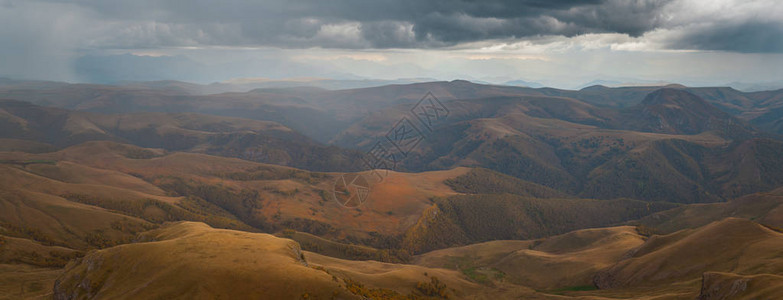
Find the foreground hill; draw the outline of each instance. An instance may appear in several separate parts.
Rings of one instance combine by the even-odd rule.
[[[496,275],[502,274],[503,280],[516,284],[532,287],[538,290],[555,290],[580,286],[591,286],[593,275],[598,271],[610,266],[623,257],[625,253],[643,244],[645,238],[640,236],[632,226],[580,230],[545,239],[521,241],[517,240],[494,241],[433,251],[415,257],[414,262],[424,266],[454,269],[474,275],[475,279],[486,283],[499,280]]]
[[[602,299],[606,298],[705,299],[749,299],[779,296],[783,235],[746,220],[727,219],[701,228],[647,238],[638,234],[635,228],[630,226],[583,230],[535,241],[496,241],[430,252],[416,257],[413,264],[395,264],[337,259],[301,250],[296,242],[263,234],[213,229],[201,223],[179,222],[142,234],[138,242],[92,252],[68,265],[54,285],[54,299],[92,298],[97,299],[155,298],[181,299],[256,297],[295,299],[486,299],[509,298],[540,299]],[[717,249],[710,256],[701,253],[706,249]]]
[[[701,279],[702,274],[706,271],[728,272],[740,274],[783,274],[783,261],[778,260],[783,252],[783,234],[747,220],[728,218],[694,230],[686,230],[663,236],[653,236],[640,247],[634,250],[630,255],[596,276],[595,283],[600,288],[653,286]]]
[[[93,252],[67,267],[54,286],[54,299],[90,298],[95,299],[120,299],[159,298],[174,299],[257,298],[280,299],[364,299],[368,298],[409,299],[484,298],[480,293],[481,287],[464,279],[455,271],[412,266],[343,261],[301,251],[297,243],[265,234],[213,229],[203,224],[186,222],[173,224],[144,234],[144,241]]]
[[[66,273],[54,284],[54,299],[68,299],[87,298],[100,299],[179,298],[198,299],[233,298],[255,298],[268,297],[280,299],[295,299],[307,294],[321,298],[335,296],[348,299],[359,299],[340,287],[340,282],[333,281],[329,274],[310,268],[297,244],[291,241],[277,238],[268,235],[214,230],[203,224],[193,223],[180,223],[165,229],[147,233],[145,237],[149,242],[126,245],[90,253],[75,264],[66,269]]]
[[[440,267],[457,270],[476,281],[491,286],[508,282],[533,287],[546,293],[614,298],[655,299],[742,299],[773,299],[780,294],[781,254],[783,234],[747,220],[729,218],[696,229],[679,231],[668,235],[641,236],[634,227],[620,227],[580,230],[557,236],[533,241],[496,241],[439,250],[416,256],[413,262],[430,267]]]

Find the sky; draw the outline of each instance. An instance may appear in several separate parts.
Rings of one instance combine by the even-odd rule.
[[[0,0],[0,77],[85,82],[142,81],[168,79],[205,83],[248,77],[279,78],[308,77],[343,79],[379,79],[422,78],[443,80],[462,79],[500,83],[519,79],[556,87],[574,87],[596,80],[623,82],[674,82],[692,85],[722,85],[733,82],[758,83],[783,82],[783,0],[602,0],[432,1],[410,0],[388,1],[356,0],[313,1],[189,0]]]

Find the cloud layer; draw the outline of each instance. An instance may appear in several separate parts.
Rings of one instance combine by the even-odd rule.
[[[777,0],[448,0],[254,0],[0,0],[0,76],[24,78],[99,82],[128,79],[174,79],[206,81],[255,76],[274,77],[301,76],[394,78],[398,77],[543,79],[579,81],[619,74],[624,77],[698,81],[703,77],[711,80],[783,80],[783,73],[778,66],[783,59],[783,1]],[[128,53],[145,57],[122,56]],[[159,59],[146,56],[170,56]]]
[[[197,47],[201,46],[306,48],[311,47],[352,49],[415,48],[435,48],[452,47],[467,43],[498,40],[524,40],[552,36],[572,37],[600,33],[622,34],[632,38],[645,38],[654,32],[660,45],[667,49],[710,50],[745,52],[783,52],[783,4],[775,0],[591,0],[581,1],[559,0],[420,1],[414,0],[367,0],[301,1],[271,0],[256,1],[234,0],[215,1],[201,0],[147,0],[125,1],[85,0],[4,0],[1,10],[12,10],[35,3],[40,8],[57,9],[61,14],[70,15],[90,32],[82,39],[84,47],[127,49],[170,47]],[[20,15],[29,18],[29,13],[19,8]]]

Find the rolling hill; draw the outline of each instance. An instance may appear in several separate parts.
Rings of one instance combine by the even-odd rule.
[[[469,222],[463,216],[451,214],[482,201],[486,210],[473,210],[475,218],[495,218],[503,216],[492,214],[510,209],[504,218],[516,218],[545,211],[553,227],[546,229],[540,226],[543,219],[530,219],[539,227],[520,226],[517,230],[494,236],[478,237],[484,233],[477,232],[461,244],[496,238],[519,238],[540,237],[591,226],[608,225],[635,219],[674,206],[670,204],[650,205],[640,201],[624,200],[542,199],[501,195],[508,192],[537,197],[554,197],[564,195],[546,188],[486,170],[471,170],[466,168],[420,173],[390,172],[383,182],[373,185],[368,197],[372,200],[358,209],[345,209],[332,200],[330,191],[339,173],[317,173],[229,158],[182,152],[168,153],[158,150],[102,141],[82,144],[51,153],[29,154],[14,152],[0,153],[7,178],[3,183],[9,215],[0,220],[19,226],[32,227],[44,232],[43,242],[51,237],[74,248],[85,249],[88,234],[98,231],[107,244],[122,242],[128,235],[109,228],[116,216],[128,215],[137,224],[129,227],[150,226],[166,221],[187,220],[205,222],[216,227],[272,232],[288,229],[309,233],[339,242],[358,244],[384,249],[420,251],[422,241],[412,235],[407,240],[403,237],[426,221],[434,209],[450,212],[442,215],[461,222]],[[46,211],[39,212],[43,198],[61,205],[90,208],[85,213],[101,214],[106,211],[107,223],[100,228],[95,221],[87,228],[79,230],[62,216]],[[476,180],[477,171],[482,177],[493,176],[509,181],[494,188],[492,196],[486,191],[473,191],[471,195],[461,196],[449,186],[458,183],[470,187],[483,183]],[[597,217],[602,214],[606,217],[603,222],[575,222],[562,218],[580,209],[593,209],[585,217]],[[43,225],[38,214],[52,215],[60,226]],[[18,213],[23,202],[30,206],[30,215]],[[601,207],[614,207],[629,211],[601,212]],[[451,244],[427,245],[426,249],[451,246]],[[151,153],[141,158],[136,153]],[[82,215],[71,210],[70,215]],[[469,230],[470,222],[462,230]]]
[[[0,95],[71,109],[101,112],[160,111],[196,112],[278,122],[295,131],[287,134],[274,130],[263,130],[250,134],[242,132],[221,132],[201,147],[203,138],[195,138],[181,131],[153,133],[142,125],[112,135],[145,147],[159,147],[163,144],[170,149],[196,149],[207,153],[317,170],[358,170],[360,154],[316,144],[295,132],[347,149],[368,150],[430,90],[452,111],[447,119],[398,165],[400,171],[423,171],[454,168],[459,166],[484,167],[581,197],[607,199],[620,197],[688,203],[721,201],[750,193],[766,191],[780,184],[780,175],[771,168],[769,153],[780,151],[776,131],[768,126],[779,120],[773,113],[781,99],[777,91],[745,93],[727,88],[688,88],[683,86],[606,88],[592,87],[577,91],[482,85],[463,81],[423,83],[331,91],[308,88],[259,89],[244,93],[229,93],[198,96],[178,94],[174,91],[98,85],[58,85],[48,89],[16,87],[0,89]],[[69,136],[68,141],[80,142],[101,136],[100,130],[85,130]],[[15,148],[46,150],[46,145],[26,143]],[[754,159],[731,161],[735,156],[750,156]],[[620,178],[619,190],[608,183]],[[767,182],[753,183],[757,173]],[[150,122],[149,126],[160,128],[161,122]],[[117,93],[139,96],[122,98]],[[90,124],[76,118],[72,123],[84,123]],[[99,129],[106,131],[107,120]],[[11,114],[9,120],[19,117]]]
[[[581,230],[540,240],[516,241],[495,241],[435,251],[416,256],[411,265],[338,259],[301,250],[296,242],[264,234],[214,229],[201,223],[181,222],[166,224],[161,228],[142,234],[138,242],[92,252],[68,265],[54,285],[54,298],[61,299],[89,297],[98,299],[149,298],[237,297],[251,295],[262,297],[359,299],[366,298],[397,299],[486,299],[499,298],[562,299],[647,297],[717,299],[732,298],[777,297],[780,280],[780,247],[775,246],[783,241],[783,235],[747,220],[729,218],[694,230],[686,230],[663,236],[644,237],[631,226]],[[716,249],[713,255],[703,255],[704,249]]]
[[[107,114],[76,112],[61,109],[42,107],[19,101],[3,100],[0,104],[0,138],[14,142],[16,148],[21,150],[41,148],[38,152],[70,146],[89,141],[103,140],[129,143],[147,148],[159,148],[169,151],[185,151],[240,158],[248,160],[318,170],[341,171],[355,171],[361,168],[361,153],[323,145],[275,122],[187,113],[153,113]],[[136,153],[140,156],[153,155],[148,153]]]
[[[489,98],[448,101],[451,112],[442,125],[424,139],[400,164],[405,169],[415,171],[452,168],[458,166],[482,167],[584,198],[610,199],[624,197],[647,200],[686,203],[719,201],[755,192],[767,191],[781,184],[781,177],[774,167],[777,159],[772,153],[783,150],[778,139],[763,133],[742,121],[717,109],[691,93],[674,89],[663,89],[649,95],[645,102],[633,107],[620,110],[598,107],[569,98],[533,96]],[[369,147],[387,133],[381,124],[392,124],[403,108],[399,107],[376,113],[355,124],[339,135],[333,142],[344,147]]]
[[[402,244],[414,253],[420,253],[437,249],[493,240],[516,240],[533,239],[560,234],[583,228],[604,227],[618,224],[630,220],[635,220],[653,213],[673,208],[676,204],[666,203],[647,203],[642,201],[625,199],[609,200],[567,199],[543,199],[529,198],[506,194],[498,195],[483,194],[466,196],[460,195],[437,200],[423,215],[419,221],[406,232]]]
[[[329,91],[313,87],[265,88],[212,95],[201,87],[178,82],[133,83],[111,86],[37,82],[0,82],[0,104],[0,294],[0,298],[179,298],[259,296],[312,299],[510,299],[668,299],[777,297],[782,269],[783,187],[783,142],[777,134],[779,91],[745,93],[726,88],[691,88],[682,86],[609,88],[596,86],[576,91],[483,85],[462,81],[434,82]],[[430,90],[450,113],[423,130],[427,135],[390,170],[363,170],[364,152],[386,138],[403,115],[420,125],[410,110]],[[369,185],[366,202],[357,208],[340,206],[332,192],[346,172],[369,177],[385,174]]]
[[[624,111],[626,115],[618,121],[617,127],[634,128],[639,131],[673,134],[680,134],[691,135],[711,131],[715,132],[721,136],[734,140],[742,140],[753,137],[755,129],[736,118],[711,105],[701,98],[684,90],[663,88],[655,91],[647,95],[641,103]]]
[[[781,255],[783,239],[783,234],[747,220],[728,218],[693,230],[685,230],[662,236],[653,236],[628,256],[596,276],[595,283],[600,288],[639,286],[651,286],[693,280],[700,280],[705,270],[743,274],[781,274],[783,263],[777,260]]]

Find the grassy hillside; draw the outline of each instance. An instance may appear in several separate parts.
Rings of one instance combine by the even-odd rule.
[[[770,192],[753,194],[745,196],[722,203],[687,205],[653,214],[630,223],[647,226],[660,234],[671,233],[682,229],[695,228],[729,217],[744,218],[772,228],[783,228],[783,190],[777,189]]]
[[[214,229],[200,223],[178,222],[143,234],[139,242],[92,252],[69,265],[55,283],[54,295],[113,299],[161,297],[169,298],[230,297],[253,295],[260,297],[363,299],[475,299],[520,298],[529,299],[652,298],[741,297],[746,300],[755,297],[775,297],[780,283],[778,245],[783,239],[783,235],[746,220],[729,219],[697,229],[681,231],[671,235],[647,237],[638,234],[637,228],[629,226],[580,230],[539,240],[517,241],[495,241],[440,250],[416,256],[412,265],[346,260],[303,251],[296,242],[263,234]],[[701,249],[720,249],[713,255],[700,255]]]
[[[62,273],[62,269],[58,269],[37,267],[25,264],[0,264],[0,299],[6,300],[29,299],[51,299],[53,295],[52,288],[57,277]]]
[[[115,86],[33,83],[0,87],[0,95],[37,104],[13,100],[0,100],[0,298],[52,297],[101,298],[225,298],[244,297],[296,299],[603,299],[611,298],[684,299],[719,297],[775,297],[780,284],[783,214],[782,142],[777,135],[782,97],[779,92],[744,93],[724,88],[647,87],[612,89],[598,86],[576,91],[491,86],[454,81],[334,91],[309,88],[258,89],[245,93],[206,94],[187,84],[168,82]],[[451,112],[383,181],[371,183],[368,201],[358,208],[346,208],[333,201],[331,191],[343,172],[361,170],[362,152],[373,145],[430,90]]]
[[[760,133],[751,126],[710,105],[693,94],[673,89],[665,89],[650,95],[645,102],[623,111],[601,108],[569,99],[525,96],[450,101],[451,111],[449,118],[422,142],[401,164],[409,170],[445,169],[457,166],[482,167],[573,195],[588,198],[610,199],[624,197],[646,200],[685,203],[722,201],[754,192],[767,191],[782,184],[781,174],[775,166],[778,162],[770,153],[783,151],[783,144],[772,136]],[[370,147],[372,140],[383,134],[381,123],[392,124],[398,108],[370,116],[342,133],[334,143]],[[741,156],[753,159],[737,159]]]
[[[609,228],[580,230],[561,235],[539,240],[519,241],[494,241],[433,251],[415,257],[416,264],[432,267],[441,267],[461,271],[476,282],[486,284],[496,284],[506,282],[532,287],[541,291],[552,291],[592,287],[592,278],[595,272],[610,266],[628,252],[644,243],[642,236],[638,235],[634,227],[627,226]]]
[[[411,174],[391,172],[384,182],[373,186],[369,202],[357,209],[346,209],[332,200],[330,191],[339,173],[319,173],[234,159],[199,154],[173,153],[108,142],[91,142],[51,153],[33,154],[14,152],[0,153],[3,191],[0,195],[0,234],[30,239],[49,245],[60,245],[75,249],[101,248],[131,241],[137,233],[153,228],[164,222],[185,220],[204,222],[215,227],[253,231],[276,232],[287,230],[313,234],[330,240],[313,239],[313,250],[343,257],[398,261],[406,259],[407,253],[399,251],[400,237],[430,204],[428,198],[457,194],[442,182],[466,173],[469,169]],[[380,249],[366,252],[366,245]]]
[[[407,231],[403,240],[403,246],[415,253],[491,240],[532,239],[559,234],[578,229],[614,225],[625,221],[638,219],[647,215],[672,208],[677,205],[669,203],[649,203],[641,201],[621,199],[615,200],[561,199],[536,199],[507,194],[501,195],[473,195],[455,196],[436,200],[434,205],[425,212],[416,224]]]
[[[783,262],[778,260],[783,248],[783,234],[747,220],[730,218],[692,230],[686,230],[663,236],[653,236],[627,257],[596,276],[595,283],[600,288],[639,286],[651,286],[691,280],[699,280],[705,271],[730,272],[742,274],[780,274],[783,269]],[[707,248],[710,255],[704,255]]]
[[[476,294],[477,286],[459,277],[457,272],[412,266],[377,265],[370,267],[371,263],[353,263],[302,252],[296,242],[267,235],[225,230],[217,230],[200,223],[176,223],[145,234],[143,242],[93,252],[67,267],[65,273],[55,282],[54,297],[87,297],[99,299],[179,298],[230,298],[243,297],[290,299],[359,299],[384,295],[384,299],[443,299],[450,296]],[[379,267],[387,270],[378,273]]]
[[[335,171],[355,171],[361,168],[361,153],[323,145],[275,122],[187,113],[153,113],[104,114],[68,111],[68,110],[36,106],[25,102],[2,100],[0,104],[0,137],[10,141],[6,146],[7,150],[21,150],[27,152],[40,152],[79,144],[84,142],[105,140],[128,143],[147,148],[159,148],[169,151],[185,151],[240,158],[247,160],[318,170]],[[139,159],[149,153],[136,153]]]
[[[783,151],[775,135],[760,132],[748,123],[761,124],[767,129],[779,120],[773,111],[780,107],[781,97],[778,92],[744,93],[725,88],[641,87],[616,89],[593,87],[578,91],[491,86],[454,81],[334,91],[306,89],[260,89],[251,92],[196,96],[145,88],[90,86],[58,86],[48,90],[32,89],[3,90],[7,96],[43,104],[83,111],[122,113],[172,111],[206,113],[210,115],[144,113],[120,116],[62,112],[50,107],[26,116],[16,108],[4,110],[0,117],[11,130],[3,136],[13,139],[27,137],[57,145],[59,139],[73,143],[97,139],[113,139],[143,146],[212,154],[321,171],[361,170],[361,153],[320,145],[312,140],[330,141],[337,146],[367,150],[428,91],[435,93],[450,110],[450,114],[398,168],[404,171],[422,171],[453,168],[458,166],[483,167],[581,197],[608,199],[619,197],[686,203],[720,201],[755,192],[767,191],[783,183],[777,168],[765,168],[769,154]],[[46,113],[45,124],[37,124],[29,117]],[[733,160],[737,156],[753,156],[760,160]],[[763,184],[758,184],[755,172],[762,172]],[[725,166],[729,162],[742,163],[742,166]],[[640,158],[644,167],[634,168]],[[248,118],[244,119],[221,117],[216,115]],[[51,133],[40,128],[58,129]],[[674,146],[665,146],[669,139]]]
[[[641,103],[623,111],[621,116],[614,126],[642,131],[675,134],[696,134],[712,130],[721,136],[736,140],[747,139],[756,135],[756,129],[739,119],[711,105],[703,99],[689,92],[679,89],[663,88],[655,91],[647,95]]]
[[[193,223],[180,223],[162,230],[148,233],[145,237],[153,242],[131,244],[91,253],[76,263],[70,265],[56,283],[54,289],[55,298],[68,296],[113,299],[164,298],[200,298],[233,297],[267,297],[291,299],[299,298],[306,293],[319,297],[329,297],[333,295],[348,299],[357,298],[344,289],[326,273],[310,268],[297,244],[289,240],[280,239],[264,234],[252,234],[235,231],[214,230],[203,224]]]
[[[452,189],[460,193],[477,194],[501,194],[506,193],[535,198],[567,198],[567,194],[535,183],[527,182],[511,176],[481,168],[476,168],[463,175],[445,181]]]
[[[65,246],[81,250],[90,247],[104,247],[131,240],[136,233],[149,229],[154,225],[146,221],[115,212],[80,203],[73,202],[61,197],[59,193],[72,188],[76,190],[90,189],[98,193],[114,193],[128,191],[124,189],[76,184],[72,185],[48,179],[26,172],[22,168],[0,165],[4,179],[1,181],[3,186],[0,198],[0,234],[33,240],[48,245]],[[130,194],[124,197],[132,198],[137,195]],[[47,187],[43,191],[35,187]]]

